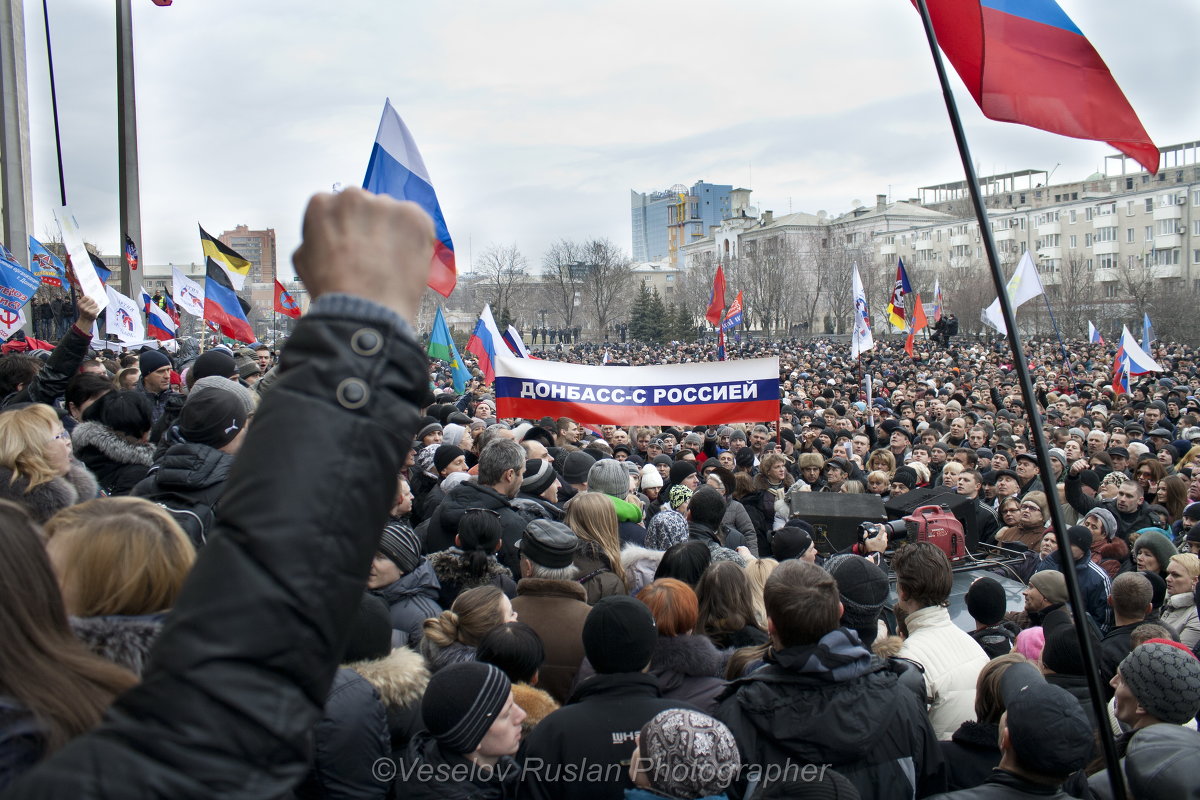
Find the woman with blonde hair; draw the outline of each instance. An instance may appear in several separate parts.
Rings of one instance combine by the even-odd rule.
[[[1168,560],[1166,580],[1168,597],[1161,610],[1161,620],[1172,628],[1178,635],[1181,642],[1188,648],[1194,648],[1200,640],[1200,621],[1195,601],[1195,592],[1200,574],[1200,557],[1190,553],[1172,555]]]
[[[0,640],[4,641],[0,651],[0,706],[4,719],[0,764],[0,792],[12,780],[75,737],[93,728],[117,695],[138,683],[135,675],[89,652],[73,635],[55,575],[38,530],[25,509],[13,503],[0,501]]]
[[[775,558],[761,558],[749,562],[746,568],[746,573],[750,583],[756,621],[759,627],[766,629],[767,621],[763,596],[763,591],[766,581],[770,575],[779,564]]]
[[[94,498],[98,493],[97,481],[86,468],[73,458],[71,440],[54,410],[44,404],[32,404],[0,413],[0,499],[10,500],[25,508],[37,523],[43,523],[63,508]]]
[[[165,509],[141,498],[98,498],[60,511],[46,525],[47,551],[56,572],[74,633],[94,652],[141,675],[151,647],[160,632],[167,612],[172,608],[196,558],[192,542]]]
[[[1177,472],[1181,472],[1185,467],[1190,467],[1194,469],[1200,466],[1200,445],[1194,445],[1182,455],[1176,463],[1175,468]]]
[[[587,592],[587,603],[592,606],[603,597],[627,592],[621,561],[621,549],[616,511],[609,497],[596,493],[577,494],[568,504],[565,523],[578,536],[580,543],[573,562],[580,572],[579,582]]]
[[[885,448],[874,450],[869,454],[867,462],[867,469],[869,472],[880,471],[886,472],[889,477],[889,484],[891,477],[895,475],[896,465],[895,455]]]
[[[460,593],[450,609],[425,621],[419,648],[432,673],[450,664],[475,660],[476,648],[486,634],[505,623],[517,621],[517,615],[505,593],[496,586],[482,586]]]

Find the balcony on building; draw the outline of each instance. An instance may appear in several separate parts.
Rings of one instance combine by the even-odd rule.
[[[1093,242],[1093,250],[1096,256],[1114,254],[1119,253],[1120,247],[1120,243],[1116,241],[1106,241],[1102,242]]]
[[[1172,249],[1182,247],[1183,241],[1183,236],[1179,233],[1172,233],[1170,234],[1160,234],[1155,236],[1154,241],[1154,248],[1158,250]],[[1178,230],[1184,230],[1181,226]]]
[[[885,256],[891,256],[897,254],[897,245],[893,244],[884,244],[880,246],[880,255]]]
[[[1169,265],[1159,265],[1151,267],[1151,274],[1156,279],[1173,279],[1183,277],[1183,268],[1181,264],[1171,264]]]
[[[1015,238],[1015,228],[1002,228],[994,232],[993,240],[997,242],[1006,241],[1013,241]]]
[[[1044,259],[1063,259],[1063,249],[1060,247],[1045,247],[1037,250],[1037,257],[1039,260]]]
[[[1062,230],[1062,226],[1060,221],[1055,221],[1042,224],[1037,226],[1037,236],[1042,237],[1061,234]]]
[[[1111,282],[1119,280],[1120,277],[1119,270],[1115,268],[1103,268],[1094,270],[1094,282]]]
[[[1154,208],[1153,213],[1153,217],[1154,221],[1172,219],[1182,219],[1183,206],[1179,205],[1159,205]]]
[[[925,251],[932,250],[934,243],[932,239],[920,239],[914,242],[914,249],[917,251]]]

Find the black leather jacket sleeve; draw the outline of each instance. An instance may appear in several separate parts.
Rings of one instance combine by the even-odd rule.
[[[96,730],[75,740],[9,787],[13,797],[273,798],[285,795],[307,770],[307,735],[320,717],[395,489],[396,478],[416,428],[418,406],[427,402],[426,358],[399,318],[381,306],[343,295],[322,297],[298,325],[283,354],[281,375],[257,412],[222,497],[217,524],[157,642],[142,683],[119,698]]]
[[[33,402],[51,405],[60,397],[64,395],[68,381],[78,370],[80,365],[87,354],[91,339],[72,324],[57,345],[44,366],[25,388],[12,397],[8,404]]]

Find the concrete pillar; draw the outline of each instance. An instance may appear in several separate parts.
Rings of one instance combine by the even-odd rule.
[[[139,178],[131,0],[116,0],[117,67],[119,211],[120,238],[117,246],[122,258],[121,269],[122,285],[129,297],[136,299],[141,289],[145,260],[141,231]],[[125,255],[125,239],[126,235],[134,242],[139,254],[139,270],[131,271]]]

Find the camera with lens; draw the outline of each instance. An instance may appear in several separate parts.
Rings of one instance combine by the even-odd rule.
[[[906,538],[908,525],[903,518],[883,523],[864,522],[859,525],[860,539],[863,541],[874,538],[886,532],[890,542]]]

